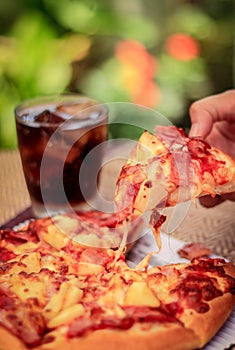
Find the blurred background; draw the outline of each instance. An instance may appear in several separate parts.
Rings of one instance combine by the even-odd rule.
[[[84,94],[103,102],[131,102],[145,106],[163,113],[171,122],[178,126],[189,127],[188,107],[192,102],[207,95],[217,93],[234,87],[234,0],[190,0],[167,0],[163,1],[143,0],[10,0],[0,0],[0,148],[16,148],[16,138],[14,116],[14,107],[26,98],[53,93],[72,92]]]

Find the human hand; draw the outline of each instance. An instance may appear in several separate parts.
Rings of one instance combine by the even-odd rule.
[[[230,90],[220,94],[210,96],[195,102],[191,105],[190,110],[191,127],[189,135],[191,137],[199,136],[206,140],[210,145],[214,146],[228,154],[235,159],[235,88],[234,90]],[[216,205],[227,199],[235,201],[235,193],[232,193],[214,197],[208,196],[201,197],[200,201],[202,205],[209,207]]]

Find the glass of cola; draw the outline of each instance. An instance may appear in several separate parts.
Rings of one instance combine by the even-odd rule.
[[[108,127],[108,110],[106,106],[81,95],[73,94],[55,96],[39,97],[28,100],[16,107],[15,114],[18,143],[24,174],[31,200],[33,213],[37,217],[45,217],[60,212],[85,209],[89,201],[96,193],[99,182],[99,178]],[[91,151],[93,156],[88,157]],[[82,176],[79,175],[82,167]]]

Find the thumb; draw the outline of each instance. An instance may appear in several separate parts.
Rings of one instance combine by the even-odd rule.
[[[221,121],[235,122],[235,90],[230,90],[223,93],[204,98],[200,100],[193,103],[190,108],[189,112],[192,125],[190,131],[189,136],[200,136],[206,138],[210,133],[212,129],[214,123]]]

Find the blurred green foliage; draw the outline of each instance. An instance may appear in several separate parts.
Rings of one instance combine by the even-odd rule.
[[[0,0],[0,148],[16,148],[16,141],[14,115],[14,107],[24,99],[40,95],[73,91],[84,94],[104,102],[118,101],[142,103],[164,114],[173,122],[179,125],[188,124],[188,106],[195,99],[233,87],[233,33],[234,9],[232,0],[198,1],[169,0],[165,1],[139,0],[120,1],[116,0],[7,0]],[[139,44],[135,56],[131,53],[133,42]],[[119,52],[116,47],[121,41],[128,44]],[[178,33],[185,35],[182,40],[175,36]],[[195,45],[200,49],[196,51]]]

